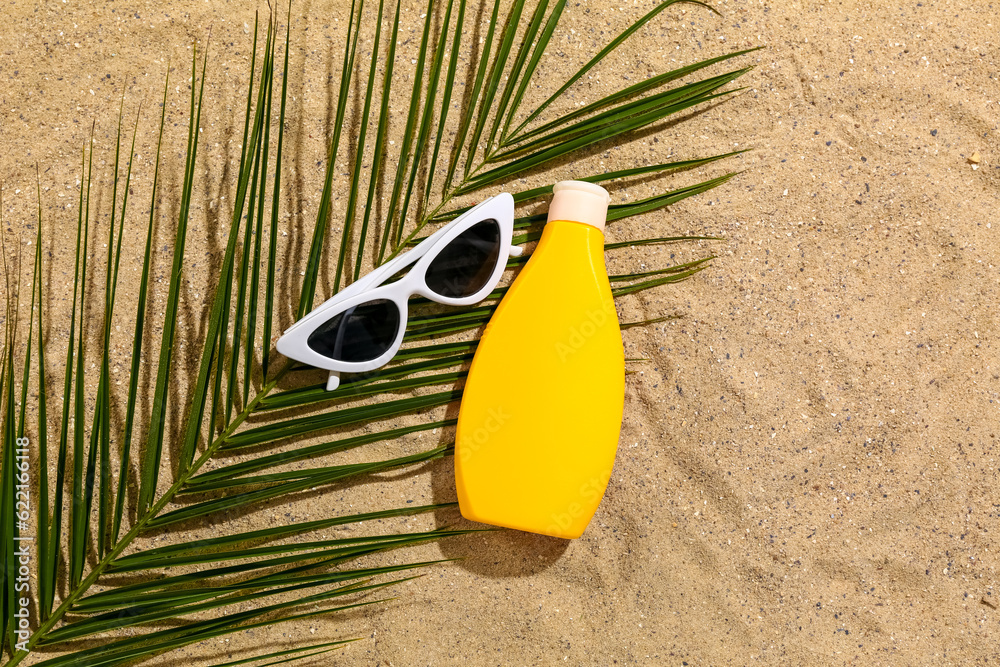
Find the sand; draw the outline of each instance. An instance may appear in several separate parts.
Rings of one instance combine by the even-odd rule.
[[[767,48],[742,59],[756,68],[740,80],[746,91],[677,124],[516,183],[515,189],[603,170],[753,148],[728,163],[611,191],[619,203],[736,169],[743,172],[727,185],[662,211],[608,226],[610,240],[690,233],[723,236],[723,241],[608,254],[609,270],[619,274],[715,253],[716,260],[693,280],[620,299],[620,317],[625,322],[675,314],[680,318],[623,333],[627,357],[649,358],[631,365],[618,460],[603,503],[582,539],[570,542],[515,532],[485,533],[393,554],[378,562],[465,557],[396,588],[392,603],[192,646],[162,664],[206,665],[297,642],[363,637],[320,665],[726,665],[769,664],[964,665],[993,663],[999,656],[997,443],[1000,385],[996,304],[1000,295],[997,206],[1000,177],[998,7],[994,2],[716,2],[722,18],[694,6],[670,8],[571,92],[561,110],[680,64],[753,45]],[[119,4],[4,2],[0,47],[0,161],[7,254],[34,234],[34,167],[42,170],[50,346],[64,350],[80,149],[96,121],[95,204],[108,211],[116,116],[123,89],[127,124],[143,102],[121,299],[133,304],[149,197],[159,98],[168,61],[173,65],[163,179],[161,249],[180,188],[191,43],[211,35],[209,76],[181,327],[202,327],[211,256],[219,252],[230,207],[255,9],[252,5],[194,2]],[[290,86],[290,165],[281,243],[283,280],[295,280],[316,210],[349,2],[296,3]],[[366,509],[454,500],[453,462],[448,458],[369,486],[327,489],[232,519],[242,530]],[[654,2],[572,2],[530,99],[537,101]],[[336,461],[365,460],[428,448],[450,437],[442,431],[371,447]],[[383,522],[375,531],[466,525],[455,511]],[[129,314],[119,312],[116,367],[127,372]],[[421,6],[407,2],[401,19],[415,49]],[[165,254],[155,266],[159,309],[169,270]],[[336,218],[346,203],[345,167],[337,172]],[[100,265],[107,219],[101,217],[91,257]],[[193,368],[198,350],[180,349],[180,365]],[[404,115],[407,99],[397,94],[391,108]],[[291,323],[291,304],[282,304],[281,326]],[[57,382],[61,352],[49,356]],[[214,534],[200,525],[190,535]]]

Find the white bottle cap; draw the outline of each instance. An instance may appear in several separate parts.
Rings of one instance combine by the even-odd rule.
[[[553,197],[549,207],[548,221],[560,220],[573,221],[590,225],[595,227],[603,233],[605,227],[610,196],[608,192],[602,187],[588,182],[569,180],[556,183],[553,188]]]

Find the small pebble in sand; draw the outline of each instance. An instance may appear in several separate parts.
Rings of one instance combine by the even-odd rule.
[[[968,159],[969,164],[971,165],[973,170],[978,169],[979,164],[981,161],[981,157],[978,151],[975,151]]]

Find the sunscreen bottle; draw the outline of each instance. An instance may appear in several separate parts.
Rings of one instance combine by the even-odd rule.
[[[462,515],[469,520],[569,539],[580,537],[603,497],[614,463],[622,421],[624,398],[624,355],[621,333],[604,260],[604,233],[609,196],[602,187],[577,180],[556,183],[546,225],[536,249],[502,300],[483,333],[466,381],[457,424],[455,458],[457,491]]]

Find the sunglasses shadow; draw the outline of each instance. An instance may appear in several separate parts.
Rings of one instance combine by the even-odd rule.
[[[556,563],[569,546],[569,540],[504,528],[496,529],[443,540],[438,543],[444,557],[457,559],[453,565],[480,575],[496,579],[530,576],[546,570]],[[456,502],[454,456],[447,456],[435,461],[431,471],[433,503]],[[439,526],[448,526],[454,529],[488,529],[494,527],[464,519],[457,508],[438,511],[436,518]],[[447,418],[453,419],[458,417],[458,404],[451,404],[447,410]]]

